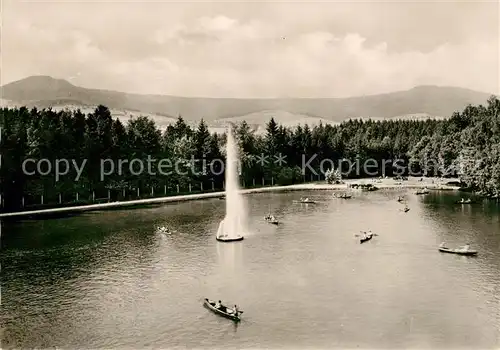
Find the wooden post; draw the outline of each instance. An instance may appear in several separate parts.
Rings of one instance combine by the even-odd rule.
[[[201,182],[200,185],[201,191],[203,191],[203,182]]]
[[[44,202],[44,197],[42,193],[41,198],[41,203],[43,206]]]
[[[253,178],[253,187],[255,187],[255,178]]]
[[[63,203],[62,202],[62,197],[60,192],[59,197],[59,204]]]
[[[95,191],[93,191],[92,194],[92,200],[94,203],[95,199]]]
[[[176,185],[177,189],[177,193],[181,192],[180,191],[180,189],[179,184]]]
[[[79,194],[77,191],[76,196],[76,202],[78,202],[79,198]]]
[[[265,186],[265,180],[263,176],[262,179],[262,186]]]
[[[166,196],[167,192],[167,187],[168,186],[164,185],[164,193]]]
[[[214,191],[215,190],[214,181],[212,181],[212,191]]]
[[[110,201],[110,191],[108,188],[108,201]]]
[[[137,191],[137,196],[139,199],[140,195],[140,190],[138,186]]]
[[[22,200],[22,206],[24,209],[25,205],[25,199],[23,195]]]
[[[125,189],[123,189],[122,192],[123,197],[125,200],[125,194],[126,196],[125,192]]]
[[[274,186],[274,177],[272,177],[272,186]]]
[[[151,196],[154,196],[154,188],[155,187],[151,186]]]
[[[191,192],[192,188],[191,183],[189,183],[189,192]]]

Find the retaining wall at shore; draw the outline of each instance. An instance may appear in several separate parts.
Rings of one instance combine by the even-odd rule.
[[[0,218],[17,218],[33,216],[39,216],[47,214],[58,214],[89,211],[150,204],[154,204],[194,200],[215,198],[224,196],[226,192],[212,192],[207,193],[173,196],[135,200],[95,204],[38,210],[7,213],[0,214]],[[435,184],[427,182],[417,183],[407,183],[406,181],[401,184],[394,184],[371,182],[364,180],[356,180],[341,184],[332,185],[326,184],[302,184],[286,186],[275,186],[241,190],[241,194],[252,194],[252,193],[297,191],[304,190],[348,190],[350,184],[359,183],[371,183],[380,189],[421,189],[425,188],[437,190],[457,190],[457,187],[453,187],[440,184]]]

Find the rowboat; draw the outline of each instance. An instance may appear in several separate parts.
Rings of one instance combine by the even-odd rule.
[[[470,256],[474,256],[478,254],[478,252],[474,250],[455,249],[452,249],[444,247],[438,247],[439,251],[443,253],[448,253],[460,255]]]
[[[315,201],[311,200],[308,198],[304,199],[300,199],[300,201],[298,202],[305,204],[313,204],[317,203]]]
[[[422,189],[424,190],[419,190],[414,194],[419,195],[429,194],[429,191],[426,189]]]
[[[456,202],[456,204],[471,204],[474,203],[470,200],[472,199],[468,199],[466,200],[462,199],[462,200]]]
[[[232,237],[227,235],[224,235],[220,236],[216,236],[216,240],[220,242],[232,242],[241,241],[245,238],[244,237],[239,235],[235,237]]]
[[[405,207],[404,210],[404,212],[408,212],[410,209],[411,208]]]
[[[244,311],[240,311],[236,314],[235,314],[233,309],[232,308],[228,308],[222,305],[220,309],[219,309],[215,307],[216,303],[215,301],[210,300],[206,297],[204,301],[204,306],[206,307],[215,313],[224,317],[231,319],[236,322],[240,321],[240,317],[238,316]]]
[[[370,234],[366,235],[366,237],[362,237],[360,240],[360,244],[364,243],[372,239],[373,238],[373,234]]]
[[[338,195],[334,194],[334,197],[337,198],[344,199],[348,199],[352,198],[352,195],[342,194],[343,195]]]
[[[265,218],[266,222],[271,223],[269,224],[279,225],[279,222],[274,216],[270,215],[271,216],[266,216]]]
[[[279,225],[279,222],[274,215],[271,214],[271,206],[269,206],[269,212],[265,217],[265,221],[271,224],[278,225]]]
[[[169,235],[171,234],[171,231],[167,228],[164,226],[160,226],[162,227],[157,227],[156,232],[156,233],[160,234],[164,234]]]

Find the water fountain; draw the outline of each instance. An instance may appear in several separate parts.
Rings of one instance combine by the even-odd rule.
[[[216,238],[218,241],[225,242],[241,241],[244,237],[243,234],[246,230],[246,210],[243,197],[240,191],[238,171],[238,155],[237,146],[233,136],[231,126],[229,126],[227,133],[226,156],[225,181],[226,217],[220,222]]]

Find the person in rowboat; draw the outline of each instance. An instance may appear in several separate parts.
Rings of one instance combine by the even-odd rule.
[[[234,312],[235,316],[238,316],[239,311],[237,305],[234,305]]]
[[[442,248],[446,248],[445,242],[442,242],[439,247]]]
[[[468,250],[469,252],[470,244],[467,244],[461,248],[461,251],[467,252]]]
[[[221,300],[219,300],[215,305],[214,307],[217,309],[220,309],[221,307]]]

